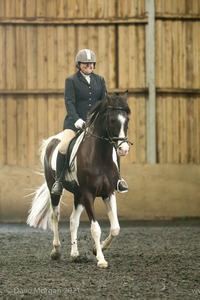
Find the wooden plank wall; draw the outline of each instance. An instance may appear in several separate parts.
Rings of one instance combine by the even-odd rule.
[[[157,150],[159,163],[200,163],[200,94],[199,92],[200,84],[200,1],[193,0],[189,1],[178,0],[176,1],[163,1],[157,0],[156,3],[156,72],[157,102]]]
[[[129,102],[132,112],[129,129],[129,139],[135,143],[131,148],[130,155],[122,159],[122,163],[146,163],[146,103],[145,96],[147,91],[145,80],[145,27],[147,23],[147,17],[145,13],[145,0],[54,0],[50,1],[40,0],[0,0],[0,36],[2,41],[0,48],[0,165],[32,166],[38,163],[38,150],[41,140],[62,130],[62,125],[65,112],[63,93],[64,82],[65,78],[75,72],[74,57],[79,49],[88,47],[94,50],[98,60],[96,72],[104,76],[106,80],[108,90],[130,90]],[[157,163],[200,163],[200,128],[199,124],[200,110],[199,86],[200,62],[199,54],[200,48],[200,2],[195,0],[185,1],[181,0],[173,1],[156,0],[156,67],[157,113]]]

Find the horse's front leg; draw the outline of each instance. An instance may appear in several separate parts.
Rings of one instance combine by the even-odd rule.
[[[60,196],[52,196],[51,201],[52,199],[51,208],[51,219],[52,229],[54,234],[53,243],[53,248],[51,254],[51,258],[55,260],[59,259],[61,255],[60,248],[60,243],[58,229],[58,225],[60,214],[60,203],[59,205]],[[53,205],[56,203],[58,205]]]
[[[110,233],[108,237],[101,243],[102,250],[108,248],[111,243],[115,237],[119,234],[120,230],[120,228],[118,220],[117,212],[116,197],[114,192],[109,198],[104,199],[104,202],[106,206],[108,216],[110,223]]]
[[[109,265],[108,264],[104,257],[102,250],[101,244],[100,241],[101,233],[101,229],[98,222],[92,220],[91,223],[91,233],[93,238],[95,242],[96,252],[96,256],[98,263],[97,262],[98,267],[105,268]]]
[[[78,257],[79,255],[78,247],[77,242],[77,233],[80,221],[80,217],[82,212],[84,208],[83,205],[79,204],[75,209],[75,205],[73,208],[73,211],[70,217],[70,223],[71,241],[71,257],[74,259]]]
[[[94,209],[94,197],[92,194],[88,193],[86,193],[83,197],[83,202],[88,216],[91,224],[91,234],[94,240],[95,244],[96,252],[95,254],[98,262],[97,261],[97,266],[102,268],[106,268],[108,265],[108,264],[104,257],[101,247],[100,239],[101,237],[101,229],[98,222],[96,220]]]

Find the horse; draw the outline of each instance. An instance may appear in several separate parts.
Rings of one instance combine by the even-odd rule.
[[[126,155],[129,151],[129,142],[127,138],[127,133],[129,118],[131,112],[128,103],[128,91],[121,93],[107,93],[104,99],[98,102],[90,111],[87,118],[85,129],[78,134],[72,146],[68,145],[68,154],[66,158],[65,171],[63,182],[63,187],[67,190],[74,194],[74,201],[73,210],[70,217],[71,251],[71,256],[74,260],[80,257],[77,242],[77,233],[79,226],[81,213],[86,210],[90,223],[91,234],[94,240],[94,251],[97,261],[97,266],[101,268],[106,268],[108,264],[104,257],[103,250],[109,247],[114,238],[120,233],[120,227],[117,214],[116,195],[116,186],[120,178],[119,157]],[[41,187],[35,191],[34,196],[27,220],[27,224],[31,226],[46,229],[49,225],[54,232],[53,243],[53,248],[51,254],[51,259],[59,259],[61,255],[58,225],[60,214],[60,202],[61,196],[51,194],[51,188],[55,181],[56,158],[58,151],[58,146],[62,136],[62,132],[43,141],[41,149],[41,160],[44,167],[45,181]],[[96,197],[101,197],[105,205],[110,223],[110,231],[108,236],[104,241],[100,242],[101,233],[101,229],[96,217],[94,207],[94,201]]]

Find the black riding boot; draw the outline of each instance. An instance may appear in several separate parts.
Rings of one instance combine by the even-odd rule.
[[[65,154],[63,154],[58,151],[57,159],[56,164],[56,176],[55,178],[56,180],[52,187],[51,193],[54,195],[62,195],[63,186],[62,181],[63,174],[65,163]]]
[[[120,177],[120,158],[121,157],[117,156],[117,160],[119,169],[119,176],[120,178],[117,183],[116,190],[121,193],[125,193],[128,192],[128,186],[125,180]]]
[[[121,193],[125,193],[128,192],[128,186],[124,179],[123,180],[122,178],[118,180],[117,185],[117,191]]]

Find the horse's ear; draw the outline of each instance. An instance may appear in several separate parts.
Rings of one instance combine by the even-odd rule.
[[[123,99],[127,101],[128,99],[128,90],[126,90],[123,94],[122,92]]]

